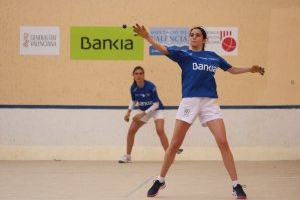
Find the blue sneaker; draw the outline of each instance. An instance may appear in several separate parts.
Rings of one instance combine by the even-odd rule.
[[[161,189],[164,189],[166,186],[165,182],[161,183],[160,182],[159,180],[155,180],[152,186],[148,191],[147,196],[150,197],[154,197],[159,193],[157,192]]]

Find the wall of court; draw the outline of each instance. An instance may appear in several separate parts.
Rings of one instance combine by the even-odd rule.
[[[37,0],[29,0],[24,3],[19,0],[1,0],[1,27],[0,32],[2,39],[0,51],[0,75],[0,104],[31,104],[98,105],[127,105],[129,96],[128,88],[131,83],[131,71],[134,65],[141,65],[146,68],[147,78],[153,81],[157,84],[161,98],[168,105],[177,105],[180,100],[180,71],[176,64],[164,57],[153,57],[148,55],[148,44],[145,45],[145,57],[143,61],[75,61],[70,59],[70,26],[120,26],[125,23],[131,25],[137,22],[143,23],[147,26],[176,27],[200,25],[209,26],[235,26],[239,28],[239,51],[238,56],[224,57],[232,64],[238,66],[249,66],[253,64],[259,64],[265,66],[267,72],[265,76],[251,75],[232,76],[220,70],[217,74],[218,89],[220,94],[220,102],[224,105],[250,105],[299,104],[300,100],[299,67],[300,59],[298,55],[300,39],[298,35],[300,22],[300,2],[295,0],[238,1],[234,0],[226,1],[210,0],[200,1],[196,0],[182,1],[178,0],[166,1],[157,1],[135,0],[129,1],[107,0],[98,1],[94,0],[85,1],[75,0],[56,0],[43,3]],[[19,56],[19,33],[21,25],[40,26],[59,26],[61,34],[61,47],[59,56]]]
[[[123,121],[125,110],[53,109],[0,109],[0,159],[27,160],[37,159],[46,160],[99,160],[117,160],[125,151],[125,145],[127,130],[130,124]],[[222,109],[223,117],[226,124],[228,140],[237,160],[284,160],[300,158],[300,134],[299,129],[300,109],[291,110],[269,109],[260,110],[246,109]],[[176,158],[183,160],[221,160],[220,154],[213,137],[207,128],[202,127],[197,119],[189,131],[183,144],[184,153]],[[162,160],[164,153],[155,130],[154,124],[151,119],[137,134],[132,155],[134,160]],[[165,126],[167,137],[171,138],[174,125],[176,110],[165,110],[166,119]]]
[[[131,72],[134,65],[143,65],[146,71],[146,78],[153,81],[157,86],[160,97],[166,106],[175,106],[179,104],[181,94],[180,87],[180,71],[176,64],[164,57],[149,56],[147,42],[144,48],[144,61],[88,61],[70,60],[70,26],[121,26],[125,24],[131,25],[138,22],[148,27],[190,27],[195,25],[212,26],[231,26],[239,28],[239,49],[238,56],[226,56],[225,59],[235,66],[250,66],[257,63],[266,67],[266,74],[262,77],[256,74],[232,75],[221,70],[216,73],[220,105],[264,105],[268,106],[281,105],[300,105],[300,56],[300,39],[298,35],[300,24],[300,2],[296,0],[253,0],[241,1],[235,0],[223,1],[215,0],[159,1],[133,0],[129,1],[107,0],[90,0],[86,1],[74,0],[56,0],[44,2],[36,0],[0,0],[1,43],[0,48],[0,105],[76,105],[123,106],[129,104],[129,87],[132,81]],[[64,109],[18,109],[0,108],[0,159],[113,159],[123,151],[127,126],[122,120],[125,110],[108,110],[96,109],[92,110]],[[229,131],[229,137],[237,153],[238,159],[300,159],[299,149],[299,109],[259,109],[242,110],[230,109],[223,111]],[[19,35],[21,25],[34,26],[59,26],[61,41],[60,56],[20,56]],[[190,139],[187,138],[185,159],[217,159],[217,150],[207,130],[200,127],[198,123],[190,131]],[[154,159],[161,159],[161,150],[152,125],[148,125],[141,131],[141,135],[137,142],[137,159],[144,159],[151,151]],[[175,110],[167,110],[166,128],[170,137],[173,127]]]

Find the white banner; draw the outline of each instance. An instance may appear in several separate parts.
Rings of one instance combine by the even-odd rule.
[[[20,29],[20,54],[23,55],[59,55],[60,49],[60,34],[59,27],[34,26],[21,26]]]
[[[225,55],[225,56],[229,55],[234,56],[238,55],[238,27],[204,27],[207,33],[208,40],[205,46],[205,50],[215,52],[219,55]],[[150,34],[159,42],[164,45],[169,47],[173,47],[179,49],[188,49],[189,43],[188,44],[189,34],[190,28],[186,27],[179,27],[175,28],[169,27],[154,27],[150,29]],[[151,46],[149,48],[149,55],[163,55]]]
[[[151,27],[150,29],[150,33],[155,39],[156,40],[163,45],[174,48],[183,50],[188,49],[188,43],[189,29],[185,27],[178,27],[180,28],[174,27]],[[150,46],[149,49],[149,54],[152,55],[162,55],[162,53],[161,53],[152,46]]]
[[[220,55],[238,55],[238,28],[236,27],[205,27],[206,33],[207,31],[208,39],[205,48],[205,50],[209,51],[213,51]]]

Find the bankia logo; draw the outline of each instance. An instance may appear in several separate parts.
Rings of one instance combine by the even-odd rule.
[[[71,43],[70,53],[71,55],[71,59],[78,60],[142,60],[144,51],[144,42],[142,38],[134,36],[132,28],[112,27],[71,27],[70,33]]]

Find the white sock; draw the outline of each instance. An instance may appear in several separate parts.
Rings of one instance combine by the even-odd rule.
[[[166,180],[164,179],[166,178],[159,176],[158,175],[157,180],[159,180],[160,183],[162,183]]]
[[[238,180],[234,180],[233,182],[232,180],[232,186],[234,187],[238,186],[236,185],[239,184]]]
[[[130,154],[126,154],[126,157],[129,159],[131,159],[131,155]]]

